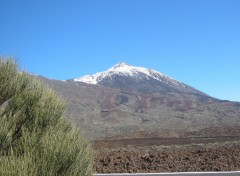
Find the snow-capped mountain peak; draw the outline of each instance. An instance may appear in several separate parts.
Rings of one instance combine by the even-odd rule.
[[[143,77],[147,79],[149,79],[151,78],[162,82],[169,83],[177,85],[181,85],[184,86],[183,84],[161,73],[154,70],[141,67],[132,66],[124,62],[121,62],[115,65],[111,68],[103,72],[100,72],[92,75],[88,75],[78,78],[74,79],[74,81],[87,83],[90,84],[97,84],[103,80],[105,78],[111,78],[113,75],[128,76],[136,78],[140,78]]]
[[[131,76],[136,76],[136,74],[141,73],[142,73],[146,74],[150,76],[149,74],[149,70],[151,69],[147,69],[142,67],[138,67],[132,66],[126,63],[122,62],[118,64],[107,70],[107,72],[112,73],[116,73],[123,74]]]

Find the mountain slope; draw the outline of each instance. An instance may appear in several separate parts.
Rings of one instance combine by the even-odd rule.
[[[84,134],[91,139],[122,138],[158,138],[202,136],[217,136],[240,135],[240,103],[236,102],[224,101],[211,97],[187,85],[160,73],[152,70],[139,67],[130,66],[124,63],[120,63],[107,71],[84,77],[65,81],[52,80],[41,77],[40,78],[65,97],[68,103],[68,113],[72,119],[80,126]]]

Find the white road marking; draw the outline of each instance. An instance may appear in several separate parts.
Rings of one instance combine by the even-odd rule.
[[[240,171],[231,171],[229,172],[181,172],[165,173],[120,173],[116,174],[118,173],[108,174],[94,174],[94,176],[153,176],[170,175],[184,175],[193,176],[197,175],[197,176],[201,175],[205,176],[214,175],[232,176],[232,175],[236,176],[240,176]]]

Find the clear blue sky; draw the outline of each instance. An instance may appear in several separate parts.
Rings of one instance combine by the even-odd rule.
[[[240,0],[64,0],[23,0],[19,1],[13,0],[0,0],[0,55],[11,55],[17,57],[22,67],[30,72],[55,79],[63,79],[74,78],[105,70],[121,61],[137,66],[141,66],[157,70],[217,98],[240,101]]]

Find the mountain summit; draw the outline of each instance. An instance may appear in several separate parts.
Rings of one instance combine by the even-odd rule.
[[[83,82],[89,84],[96,84],[118,89],[125,91],[135,91],[143,93],[154,93],[173,92],[192,93],[202,95],[206,95],[201,92],[187,85],[168,76],[160,72],[148,68],[132,66],[124,62],[120,62],[108,70],[91,75],[87,75],[79,78],[73,79],[73,81],[78,82]]]
[[[176,84],[179,84],[179,82],[161,73],[154,70],[141,67],[132,66],[124,62],[120,62],[111,68],[106,71],[97,73],[92,75],[88,75],[78,78],[74,79],[74,81],[85,82],[85,83],[94,84],[98,84],[104,79],[108,77],[111,77],[115,75],[120,75],[136,77],[144,77],[148,79],[151,79],[149,78],[155,79],[159,81],[162,81],[162,78],[168,79],[170,81]]]

